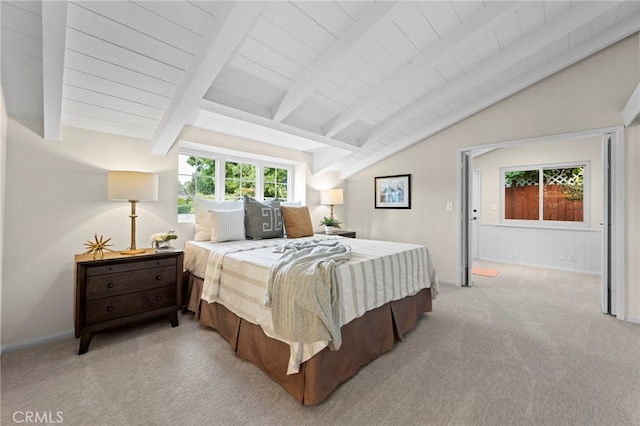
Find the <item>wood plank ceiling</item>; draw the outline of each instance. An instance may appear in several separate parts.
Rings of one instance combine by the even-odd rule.
[[[165,155],[187,125],[313,153],[313,171],[334,170],[348,176],[427,137],[640,30],[640,1],[530,1],[526,2],[460,1],[373,2],[339,1],[262,2],[186,1],[1,1],[1,83],[9,116],[39,124],[46,139],[60,139],[60,125],[84,128],[150,140],[153,153]]]

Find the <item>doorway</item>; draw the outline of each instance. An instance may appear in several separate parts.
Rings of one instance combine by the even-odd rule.
[[[602,222],[594,225],[601,225],[602,251],[598,260],[601,266],[601,303],[603,312],[624,318],[624,237],[623,181],[623,128],[617,127],[537,138],[510,141],[499,143],[458,149],[458,159],[461,165],[458,182],[459,230],[458,254],[460,285],[470,287],[473,283],[472,266],[473,260],[481,255],[478,250],[481,235],[483,231],[479,231],[482,210],[479,206],[480,194],[479,186],[482,181],[482,174],[475,171],[473,154],[500,148],[509,148],[546,141],[559,141],[584,137],[600,137],[602,141],[602,165],[594,164],[602,173],[602,178],[592,184],[599,185],[602,179]],[[495,209],[493,201],[490,208]]]

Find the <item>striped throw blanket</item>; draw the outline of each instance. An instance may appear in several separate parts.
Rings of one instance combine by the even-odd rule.
[[[224,245],[216,250],[210,251],[206,266],[204,277],[205,284],[202,293],[201,298],[210,303],[217,302],[219,294],[223,260],[229,254],[245,251],[252,251],[257,249],[277,246],[276,240],[262,240],[260,241],[245,241],[232,245]]]
[[[306,343],[321,341],[327,341],[330,349],[337,350],[341,344],[341,339],[337,281],[335,270],[336,266],[347,261],[351,255],[351,247],[336,241],[303,240],[288,243],[276,248],[275,252],[283,252],[283,256],[271,267],[265,295],[265,306],[271,307],[273,328],[277,334],[291,341]]]

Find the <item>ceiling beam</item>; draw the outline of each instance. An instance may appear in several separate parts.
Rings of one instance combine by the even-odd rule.
[[[357,163],[349,165],[341,169],[341,178],[345,179],[363,169],[429,137],[479,112],[560,71],[621,40],[630,35],[640,31],[640,14],[636,14],[569,50],[564,54],[541,65],[527,72],[518,78],[495,90],[488,95],[462,107],[452,114],[441,119],[427,127],[416,131],[400,140]]]
[[[375,127],[363,141],[362,147],[381,138],[391,132],[404,123],[429,110],[442,102],[463,94],[502,71],[574,30],[591,21],[612,8],[618,7],[620,2],[580,2],[575,4],[572,8],[558,16],[547,24],[538,28],[478,66],[471,72],[462,76],[444,87],[422,98],[393,115]]]
[[[378,104],[391,94],[400,90],[409,81],[415,80],[429,67],[446,54],[451,54],[451,50],[468,41],[477,34],[491,27],[508,13],[512,13],[524,6],[522,2],[515,3],[505,2],[490,2],[485,8],[457,27],[455,31],[451,31],[444,37],[433,43],[424,51],[405,66],[385,80],[347,108],[334,120],[326,131],[326,136],[332,137],[355,121],[372,105]]]
[[[266,3],[262,2],[230,2],[226,16],[215,17],[222,20],[221,24],[216,23],[210,27],[204,38],[201,48],[193,59],[181,82],[171,102],[152,137],[152,154],[165,155],[173,145],[180,132],[198,104],[253,23]]]
[[[43,102],[44,132],[43,136],[45,140],[59,141],[61,137],[61,122],[64,63],[66,40],[67,14],[68,5],[67,1],[42,1],[42,10],[43,78]]]
[[[312,150],[311,152],[312,156],[311,175],[316,176],[330,170],[335,163],[349,155],[350,151],[341,150],[334,147],[328,146]]]
[[[201,99],[198,105],[199,108],[228,117],[236,119],[273,130],[282,132],[321,143],[325,145],[342,149],[352,152],[357,150],[358,146],[326,137],[300,128],[283,123],[275,122],[270,119],[252,114],[248,112],[240,110],[205,99]]]
[[[328,49],[313,66],[306,71],[286,93],[273,115],[273,121],[280,122],[290,114],[312,94],[315,90],[327,77],[332,71],[341,66],[343,59],[354,51],[359,43],[372,37],[376,24],[383,20],[398,3],[385,1],[374,3],[367,9],[362,17],[351,26],[344,36],[343,36]]]
[[[635,90],[631,96],[623,110],[623,122],[625,127],[628,127],[640,114],[640,85],[639,83]]]

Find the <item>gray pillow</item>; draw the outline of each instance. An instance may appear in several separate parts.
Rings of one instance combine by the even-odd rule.
[[[260,202],[251,197],[244,196],[245,222],[245,227],[246,237],[250,239],[257,239],[278,238],[283,236],[283,223],[280,208],[280,204],[278,200],[273,200]]]

